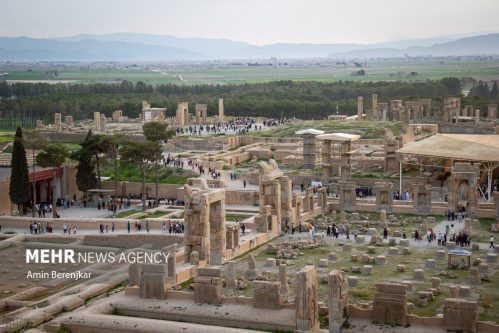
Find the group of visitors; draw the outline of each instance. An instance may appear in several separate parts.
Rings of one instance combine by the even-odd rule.
[[[410,195],[408,191],[406,191],[401,193],[397,190],[393,192],[393,199],[396,200],[403,200],[405,201],[410,200]]]
[[[344,234],[346,235],[346,239],[350,239],[350,232],[348,226],[344,225],[345,224],[338,225],[335,223],[331,224],[333,225],[328,225],[326,231],[326,236],[329,237],[333,237],[338,239],[339,235],[340,234]]]
[[[163,223],[162,229],[165,231],[168,227],[168,230],[169,234],[176,233],[180,234],[184,233],[184,224],[177,221],[178,222],[176,222],[169,220]]]

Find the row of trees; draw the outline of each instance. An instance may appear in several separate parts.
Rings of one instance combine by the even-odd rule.
[[[0,100],[0,119],[8,119],[14,115],[45,120],[48,123],[52,123],[54,113],[58,112],[64,115],[71,115],[75,120],[91,118],[95,110],[110,116],[114,110],[121,109],[125,115],[134,118],[140,114],[143,100],[148,100],[153,107],[167,107],[172,117],[179,101],[188,100],[194,109],[194,103],[207,103],[210,116],[216,114],[218,97],[225,97],[225,110],[227,115],[238,116],[256,115],[277,118],[282,114],[286,117],[295,117],[303,119],[322,119],[335,112],[337,104],[343,114],[355,114],[357,96],[363,96],[368,99],[373,92],[378,94],[379,102],[399,99],[433,98],[435,106],[446,96],[456,96],[461,94],[461,80],[456,78],[445,78],[440,80],[420,82],[360,82],[342,81],[333,83],[315,82],[278,81],[269,83],[219,86],[213,85],[180,86],[171,84],[154,86],[124,81],[120,84],[91,84],[87,85],[71,84],[41,84],[18,83],[11,85],[0,82],[0,96],[6,98]]]
[[[158,189],[159,185],[158,170],[163,151],[161,141],[165,142],[174,135],[174,132],[168,129],[166,123],[149,122],[142,125],[146,141],[131,141],[119,134],[113,135],[94,135],[90,130],[80,145],[80,149],[70,154],[66,146],[58,143],[46,143],[37,131],[29,132],[28,138],[24,138],[21,128],[17,129],[14,142],[11,165],[12,169],[9,195],[12,202],[24,208],[19,211],[24,211],[30,202],[29,173],[26,155],[26,148],[32,149],[33,158],[36,150],[41,150],[36,157],[36,164],[42,167],[53,167],[53,179],[55,179],[55,168],[60,167],[69,159],[77,162],[76,182],[79,190],[85,192],[91,189],[101,189],[100,167],[103,158],[112,159],[114,167],[114,178],[116,194],[118,191],[118,160],[139,166],[142,180],[142,205],[145,210],[145,182],[146,170],[149,163],[154,163],[156,175],[156,199],[158,203]],[[54,194],[52,195],[53,217],[57,216]],[[35,184],[33,181],[33,203],[36,203],[36,195]],[[33,175],[36,170],[33,163]],[[36,210],[33,209],[33,217]]]
[[[159,202],[158,191],[159,183],[158,174],[159,162],[162,158],[163,150],[161,146],[161,142],[165,142],[174,135],[174,131],[168,129],[167,124],[158,122],[148,122],[143,125],[143,130],[146,141],[131,141],[119,134],[109,135],[94,135],[90,130],[81,144],[81,148],[72,155],[72,159],[78,161],[76,180],[79,190],[83,192],[96,188],[101,188],[100,177],[100,172],[101,158],[106,157],[112,160],[114,171],[114,184],[116,193],[118,193],[118,160],[125,163],[130,163],[138,165],[142,181],[142,206],[145,211],[145,180],[147,167],[149,163],[154,163],[155,167],[156,183],[156,202]]]
[[[497,81],[494,82],[491,89],[489,89],[489,85],[485,82],[479,81],[478,85],[470,89],[470,91],[469,96],[478,97],[485,99],[490,99],[494,100],[498,98],[499,97],[499,93]]]

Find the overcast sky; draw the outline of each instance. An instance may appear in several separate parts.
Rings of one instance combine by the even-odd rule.
[[[281,42],[338,43],[372,43],[404,38],[415,38],[481,32],[499,32],[499,0],[0,0],[0,36],[54,37],[81,34],[100,34],[114,32],[137,32],[174,35],[182,37],[199,37],[226,38],[258,44]]]

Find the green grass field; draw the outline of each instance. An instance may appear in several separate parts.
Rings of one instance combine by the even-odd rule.
[[[342,67],[325,64],[321,66],[295,67],[240,67],[210,68],[206,66],[193,69],[170,69],[158,70],[136,69],[121,69],[115,68],[103,69],[71,68],[58,71],[58,76],[49,75],[45,69],[18,70],[0,66],[0,72],[7,72],[0,79],[11,80],[36,80],[63,81],[75,81],[80,83],[117,82],[128,80],[133,82],[144,81],[150,84],[172,83],[189,85],[196,84],[238,84],[264,82],[279,80],[296,80],[332,82],[341,80],[366,81],[393,81],[397,80],[422,81],[452,76],[459,77],[468,77],[488,81],[499,78],[499,62],[495,60],[438,60],[433,61],[427,60],[421,61],[410,59],[398,59],[396,60],[375,60],[367,62],[366,76],[352,76],[351,73],[359,69],[352,67]],[[410,72],[417,72],[416,76],[411,76]]]

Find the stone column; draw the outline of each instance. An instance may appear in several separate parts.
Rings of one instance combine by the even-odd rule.
[[[348,288],[347,281],[345,274],[342,270],[334,270],[329,273],[328,278],[328,288],[329,292],[328,296],[329,318],[329,333],[340,333],[340,328],[346,313],[347,303],[347,292]]]
[[[303,137],[303,153],[304,163],[303,168],[306,169],[312,170],[315,168],[316,152],[316,142],[315,135],[313,134],[304,134]]]
[[[475,125],[479,126],[478,125],[480,121],[480,110],[475,110]]]
[[[287,293],[288,291],[287,272],[287,265],[285,264],[280,264],[279,267],[279,278],[281,285],[281,290],[283,293]]]
[[[221,123],[224,119],[224,100],[223,98],[219,98],[218,107],[218,114],[219,120]]]
[[[100,112],[94,112],[94,126],[96,130],[100,130],[101,127],[100,124],[101,117]]]
[[[379,118],[377,108],[377,94],[372,94],[372,116],[374,120],[379,120]]]
[[[364,97],[360,96],[358,98],[358,120],[362,120],[363,118],[363,98]]]
[[[407,308],[407,300],[406,291],[407,285],[388,283],[384,283],[382,284],[375,284],[377,292],[376,292],[373,303],[373,312],[372,319],[375,321],[382,322],[387,324],[404,325],[406,324]]]
[[[55,127],[57,131],[61,131],[62,129],[62,114],[60,113],[55,113]]]
[[[236,271],[236,262],[234,261],[229,261],[228,264],[227,283],[227,288],[236,288],[237,284]]]
[[[295,304],[296,310],[296,329],[299,331],[311,331],[319,329],[318,310],[317,278],[316,275],[316,267],[308,264],[297,273],[297,287]]]
[[[495,214],[496,222],[498,222],[499,224],[499,192],[493,192],[493,196],[495,205]]]

